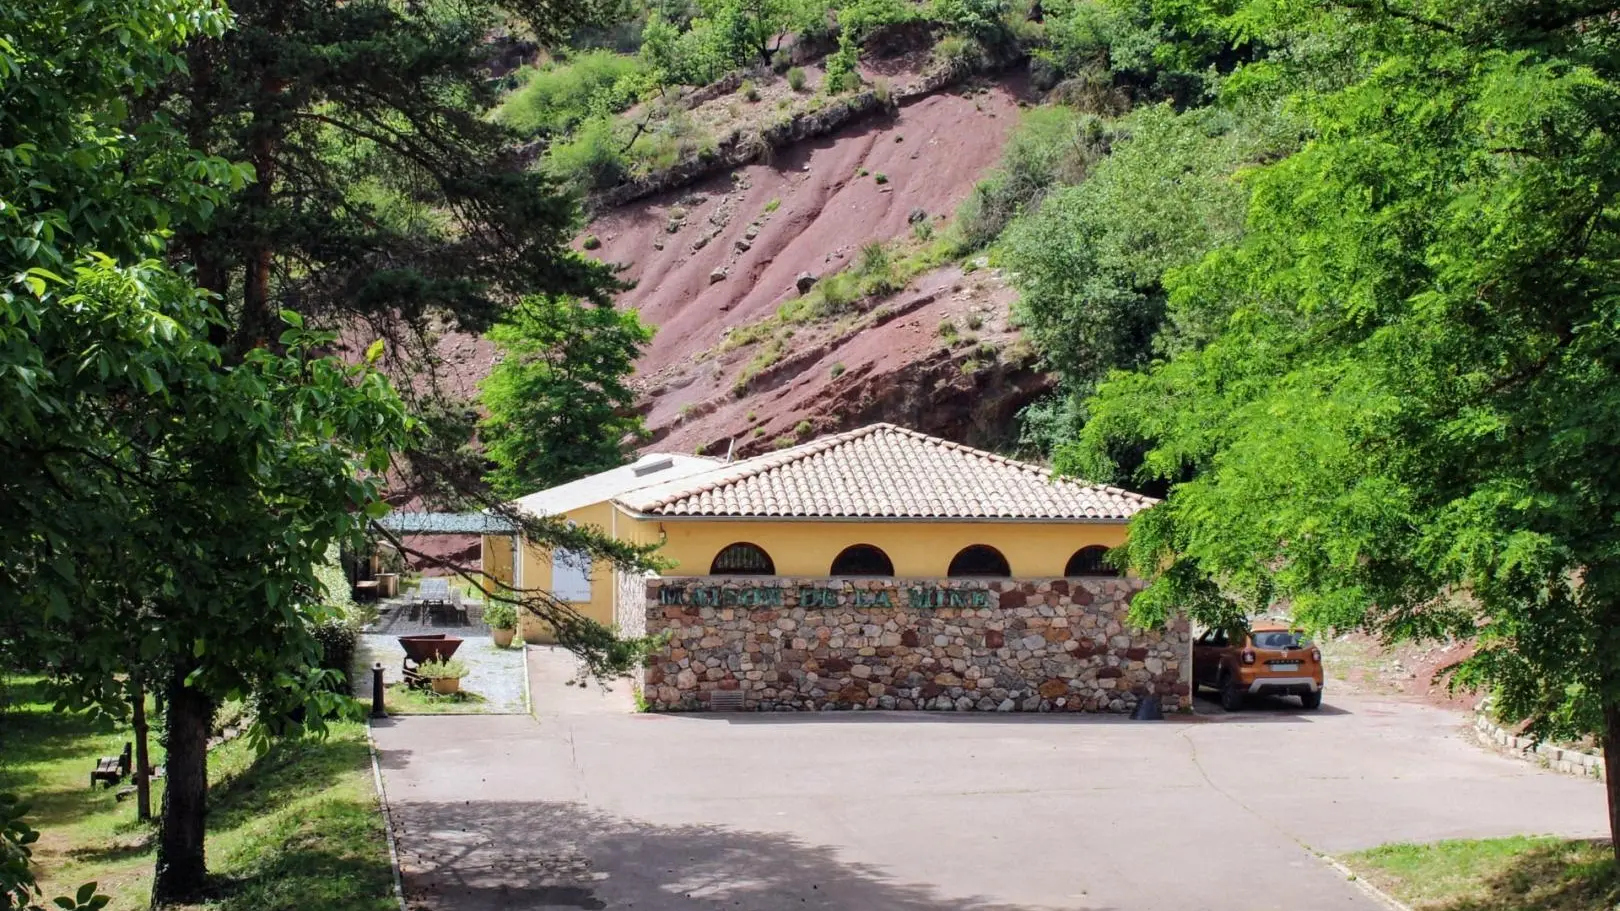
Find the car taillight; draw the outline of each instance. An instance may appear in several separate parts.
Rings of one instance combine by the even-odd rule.
[[[1311,658],[1314,663],[1321,663],[1321,653],[1319,649],[1315,649],[1313,648],[1311,652]]]
[[[1256,660],[1256,655],[1254,651],[1250,649],[1244,649],[1241,653],[1241,659],[1243,664],[1248,665],[1254,664]]]

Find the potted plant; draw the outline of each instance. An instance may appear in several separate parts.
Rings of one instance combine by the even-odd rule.
[[[483,612],[483,620],[490,627],[495,645],[501,648],[508,648],[514,639],[517,625],[517,611],[512,605],[502,602],[491,601]]]
[[[468,675],[468,667],[459,659],[452,658],[445,660],[429,660],[420,664],[417,671],[420,676],[429,680],[433,691],[440,695],[450,695],[460,691],[460,679]]]

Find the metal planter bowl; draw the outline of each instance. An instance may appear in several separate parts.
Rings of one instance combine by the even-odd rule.
[[[448,636],[444,634],[421,634],[409,636],[401,636],[396,638],[404,650],[408,661],[413,665],[430,660],[446,661],[450,659],[464,642],[460,637]]]

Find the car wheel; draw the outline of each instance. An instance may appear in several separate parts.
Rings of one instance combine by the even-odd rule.
[[[1303,708],[1307,710],[1314,710],[1320,707],[1322,699],[1322,693],[1320,689],[1312,692],[1305,693],[1300,696]]]
[[[1220,703],[1223,709],[1228,712],[1236,712],[1242,709],[1244,695],[1239,682],[1229,676],[1222,680],[1220,691]]]

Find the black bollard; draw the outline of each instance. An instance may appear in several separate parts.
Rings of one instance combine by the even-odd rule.
[[[1132,720],[1145,721],[1154,721],[1163,719],[1162,709],[1159,697],[1155,695],[1144,695],[1140,699],[1132,716]]]
[[[373,687],[371,718],[388,718],[384,704],[384,666],[379,661],[372,667]]]

